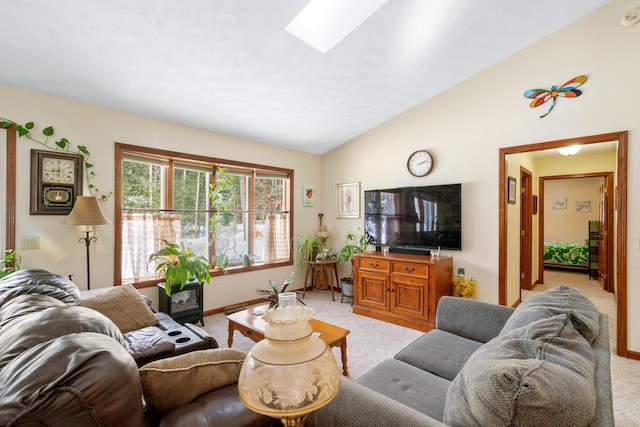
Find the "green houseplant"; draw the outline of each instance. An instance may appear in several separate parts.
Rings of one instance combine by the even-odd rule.
[[[349,271],[349,275],[342,278],[341,279],[342,296],[353,296],[353,255],[357,253],[362,253],[366,251],[368,243],[364,234],[359,236],[353,232],[348,232],[339,249],[335,254],[338,261],[342,263],[347,263]]]
[[[60,150],[82,155],[83,157],[83,167],[87,185],[91,195],[101,200],[108,200],[111,196],[113,192],[103,193],[91,182],[96,175],[93,169],[94,165],[89,160],[91,154],[87,147],[82,145],[78,145],[74,148],[67,138],[62,137],[51,142],[49,138],[54,136],[55,131],[53,126],[47,126],[41,130],[42,137],[33,135],[37,125],[33,122],[28,122],[24,124],[20,124],[8,119],[0,117],[0,128],[7,129],[13,127],[20,138],[24,137],[45,147],[51,150]],[[40,139],[44,136],[44,140]]]
[[[210,218],[210,229],[212,244],[217,250],[222,245],[216,245],[216,240],[225,238],[223,228],[232,222],[233,215],[232,210],[235,199],[233,182],[225,169],[219,166],[216,169],[215,182],[210,185],[210,190],[207,195],[211,200],[211,205],[214,211]],[[229,257],[224,253],[217,253],[213,260],[214,267],[226,272],[229,265]]]
[[[2,266],[0,269],[0,279],[20,269],[21,257],[16,254],[15,250],[11,249],[12,250],[6,250],[4,257],[0,259],[0,263]]]
[[[307,232],[299,236],[297,240],[297,246],[296,259],[297,265],[303,272],[307,267],[309,261],[315,261],[317,255],[325,249],[326,245],[326,240]]]
[[[157,262],[156,271],[162,273],[165,279],[165,288],[167,296],[171,296],[171,285],[180,284],[180,290],[184,287],[188,281],[196,279],[201,285],[203,282],[210,283],[210,268],[208,260],[203,256],[196,254],[193,249],[184,245],[184,243],[178,244],[163,240],[165,245],[164,247],[150,255],[148,263]]]
[[[269,283],[271,288],[272,289],[268,290],[259,289],[255,291],[265,299],[269,301],[269,308],[275,308],[279,306],[278,296],[282,293],[287,292],[287,289],[293,282],[294,271],[293,273],[292,271],[282,283],[282,285],[278,285],[275,281],[269,279]],[[298,296],[297,299],[302,305],[306,305]],[[292,291],[299,295],[301,291]]]

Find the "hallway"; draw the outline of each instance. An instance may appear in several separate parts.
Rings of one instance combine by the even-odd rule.
[[[614,410],[616,426],[627,427],[640,426],[640,361],[623,358],[615,355],[616,335],[616,302],[613,294],[603,291],[596,280],[590,280],[585,272],[575,272],[551,269],[544,269],[545,283],[536,285],[532,291],[522,291],[522,299],[526,301],[527,297],[563,284],[580,290],[589,297],[600,311],[609,315],[609,319],[611,354],[611,370],[613,390]]]

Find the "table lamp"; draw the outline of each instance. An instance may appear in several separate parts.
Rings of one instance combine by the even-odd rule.
[[[254,346],[246,357],[239,376],[238,385],[240,400],[252,411],[275,418],[280,418],[284,426],[293,427],[303,426],[304,417],[309,413],[322,407],[334,398],[339,389],[340,375],[334,355],[326,343],[313,334],[313,330],[307,321],[314,316],[314,310],[308,307],[297,306],[295,292],[279,294],[279,306],[269,310],[263,314],[263,319],[266,323],[264,332],[265,338]]]
[[[90,196],[77,196],[74,206],[64,223],[67,225],[76,225],[87,226],[102,225],[112,223],[104,215],[101,211],[96,197]],[[79,243],[85,243],[86,247],[87,282],[87,289],[90,290],[90,256],[89,249],[91,242],[98,241],[95,236],[90,236],[91,230],[84,230],[85,236],[79,239]]]

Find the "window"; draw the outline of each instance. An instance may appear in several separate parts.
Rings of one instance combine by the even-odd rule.
[[[247,268],[264,268],[292,264],[291,247],[291,221],[290,208],[292,171],[263,165],[248,164],[122,144],[116,144],[116,281],[120,283],[133,283],[139,286],[152,285],[162,279],[155,273],[155,266],[146,264],[150,254],[163,246],[163,240],[182,242],[208,258],[213,267],[215,260],[224,260],[230,273],[243,271]],[[224,215],[218,214],[209,195],[212,184],[221,179],[221,170],[231,185],[230,207]]]

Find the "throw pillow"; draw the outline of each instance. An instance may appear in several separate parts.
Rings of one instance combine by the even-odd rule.
[[[165,414],[182,405],[192,401],[208,391],[236,382],[246,354],[238,349],[226,348],[222,349],[201,350],[174,357],[158,360],[145,365],[139,369],[145,400],[150,410],[157,414]]]
[[[503,327],[501,334],[526,325],[534,321],[566,313],[571,320],[575,329],[592,344],[599,333],[599,312],[591,300],[579,290],[563,285],[557,287],[529,298],[519,305]]]
[[[134,286],[128,284],[116,287],[108,291],[86,299],[82,300],[82,305],[93,309],[103,314],[116,324],[123,334],[128,332],[157,324],[158,320],[145,301],[141,294],[136,290]]]
[[[595,413],[596,398],[595,383],[595,357],[589,343],[576,332],[567,316],[563,314],[535,322],[497,337],[479,348],[470,358],[451,384],[447,393],[443,421],[446,425],[461,426],[515,425],[522,426],[584,426],[590,423]]]

